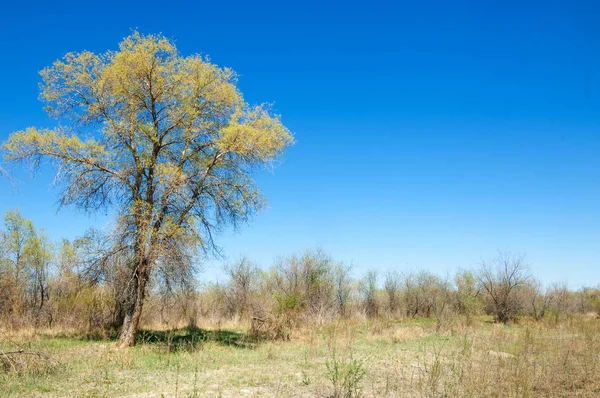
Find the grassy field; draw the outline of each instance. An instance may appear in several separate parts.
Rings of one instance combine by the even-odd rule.
[[[21,355],[18,366],[3,360],[4,370],[0,370],[0,395],[5,396],[83,397],[331,397],[396,397],[400,396],[453,397],[460,396],[529,397],[600,396],[600,321],[592,317],[579,316],[558,323],[522,321],[516,325],[497,325],[481,317],[469,328],[457,321],[439,333],[433,320],[423,319],[399,321],[347,321],[293,332],[291,341],[251,341],[242,330],[231,328],[182,329],[173,331],[144,331],[139,335],[140,342],[134,349],[117,349],[112,341],[86,339],[68,333],[32,332],[1,335],[0,348],[6,353],[19,345],[29,350],[47,353],[53,360],[42,359],[32,355]]]

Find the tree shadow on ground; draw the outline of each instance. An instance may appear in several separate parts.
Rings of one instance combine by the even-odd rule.
[[[245,333],[227,330],[208,330],[195,327],[190,327],[186,328],[160,331],[152,330],[139,330],[136,339],[136,344],[149,344],[166,345],[170,351],[181,351],[201,349],[206,342],[215,342],[224,346],[239,348],[253,348],[258,344],[256,340],[251,338]]]

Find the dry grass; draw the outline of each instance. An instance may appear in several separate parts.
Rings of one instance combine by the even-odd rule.
[[[32,330],[0,339],[0,349],[7,351],[15,344],[26,345],[29,349],[46,353],[58,361],[58,366],[35,365],[18,372],[8,369],[0,374],[0,396],[161,397],[245,397],[307,397],[354,396],[377,397],[541,397],[600,396],[600,321],[592,317],[579,316],[557,324],[525,321],[517,325],[498,325],[481,318],[468,328],[458,321],[448,324],[445,330],[437,333],[435,321],[430,319],[408,320],[346,321],[296,330],[290,336],[290,341],[253,341],[234,325],[190,330],[156,330],[141,334],[142,343],[133,349],[117,350],[111,341],[82,339],[74,334]]]

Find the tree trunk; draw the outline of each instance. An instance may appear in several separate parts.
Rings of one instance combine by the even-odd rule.
[[[498,321],[504,324],[507,324],[510,320],[510,316],[509,311],[508,309],[503,307],[504,308],[501,308],[497,315]]]
[[[126,299],[124,311],[125,314],[118,342],[118,346],[122,348],[134,346],[141,316],[146,292],[146,286],[149,278],[150,264],[146,258],[140,262],[140,266],[134,271],[134,275],[131,282],[133,285],[129,291]]]

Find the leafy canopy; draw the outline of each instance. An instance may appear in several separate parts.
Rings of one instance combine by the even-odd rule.
[[[258,167],[271,165],[294,140],[277,115],[273,115],[266,105],[249,106],[236,86],[237,76],[231,69],[218,67],[200,55],[184,56],[179,54],[173,42],[160,35],[143,35],[135,32],[120,43],[119,50],[98,54],[87,51],[69,54],[42,71],[41,98],[49,115],[59,120],[59,127],[52,129],[29,128],[12,134],[4,145],[5,159],[13,162],[28,161],[35,169],[43,158],[49,158],[57,166],[61,205],[72,205],[89,212],[99,207],[116,205],[126,234],[132,237],[137,248],[144,248],[149,256],[174,240],[196,242],[205,248],[212,247],[212,231],[223,225],[244,221],[264,204],[263,198],[251,179],[251,172]]]

